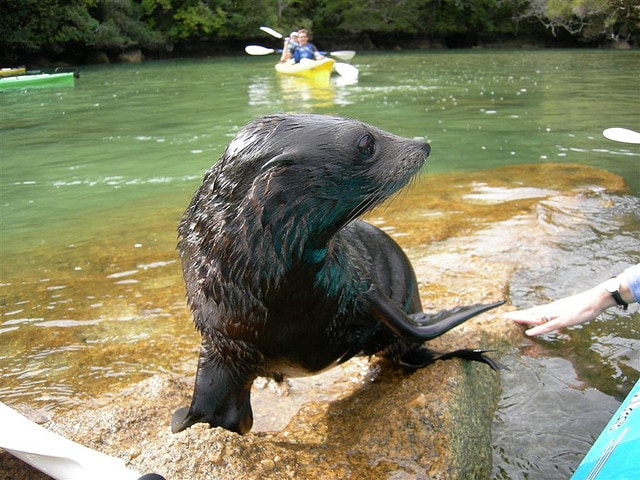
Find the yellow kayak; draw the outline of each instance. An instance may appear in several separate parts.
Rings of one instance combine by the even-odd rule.
[[[8,68],[1,68],[0,71],[0,77],[5,76],[12,76],[21,75],[26,73],[26,69],[23,65],[22,67]]]
[[[335,62],[334,59],[326,58],[319,60],[304,60],[299,63],[288,63],[290,62],[276,64],[275,68],[277,72],[282,74],[306,78],[312,79],[316,81],[328,82]]]

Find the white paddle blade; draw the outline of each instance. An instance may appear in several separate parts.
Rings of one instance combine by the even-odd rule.
[[[268,48],[256,45],[250,45],[245,47],[245,51],[247,54],[256,56],[257,55],[266,55],[270,54],[275,53],[275,50],[273,49]]]
[[[356,52],[352,50],[340,50],[342,51],[337,51],[329,52],[330,56],[343,60],[347,61],[352,59],[355,56]]]
[[[266,26],[261,26],[260,29],[261,30],[266,33],[276,38],[281,39],[283,38],[283,35],[271,28]]]
[[[608,139],[620,142],[636,144],[640,144],[640,132],[624,128],[615,127],[613,128],[608,128],[603,131],[603,136]]]
[[[358,79],[359,73],[358,69],[350,64],[337,62],[334,65],[334,69],[340,76],[352,81],[356,81]]]
[[[134,480],[140,477],[138,473],[126,467],[123,460],[109,456],[76,443],[31,421],[0,401],[0,447],[20,459],[55,479],[74,480],[112,480],[117,478],[124,480]]]

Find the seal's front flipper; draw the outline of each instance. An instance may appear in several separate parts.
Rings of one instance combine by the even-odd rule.
[[[171,423],[171,429],[172,433],[177,433],[189,427],[198,422],[197,420],[194,421],[190,413],[189,407],[183,407],[175,410],[172,416]]]
[[[504,300],[490,304],[476,304],[468,306],[462,306],[451,309],[441,311],[434,314],[428,314],[423,312],[410,314],[411,319],[420,326],[429,325],[440,325],[444,327],[448,324],[453,325],[442,332],[452,328],[477,315],[504,304]]]
[[[504,304],[503,301],[490,304],[479,304],[441,311],[433,315],[423,313],[407,314],[374,284],[367,291],[361,294],[361,300],[366,310],[377,320],[384,324],[400,337],[410,340],[423,342],[437,337],[474,316]]]
[[[251,428],[253,422],[252,411],[250,403],[250,391],[254,378],[247,379],[237,372],[233,372],[229,367],[217,363],[201,353],[196,376],[196,381],[191,406],[178,409],[174,412],[171,423],[171,429],[173,433],[182,431],[196,423],[207,423],[212,427],[219,426],[231,431],[242,434],[247,433]]]

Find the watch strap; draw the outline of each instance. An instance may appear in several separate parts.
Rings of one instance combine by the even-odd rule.
[[[628,305],[622,298],[620,294],[618,289],[609,292],[617,304],[619,306],[624,310],[626,311],[628,309]],[[617,277],[612,277],[615,278]]]

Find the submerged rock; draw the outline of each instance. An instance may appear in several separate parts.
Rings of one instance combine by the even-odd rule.
[[[123,52],[118,55],[118,61],[122,63],[141,63],[143,59],[142,51],[138,49],[133,49],[135,50],[130,50]]]

